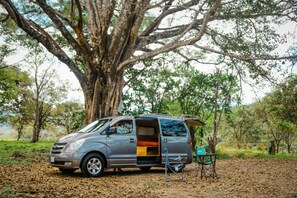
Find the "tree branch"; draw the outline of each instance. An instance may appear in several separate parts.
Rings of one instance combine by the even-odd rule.
[[[62,62],[69,66],[69,67],[74,73],[78,79],[81,84],[82,87],[86,86],[87,79],[84,77],[80,70],[75,64],[60,47],[50,35],[46,32],[38,25],[32,21],[28,21],[18,12],[16,8],[11,1],[12,0],[0,0],[0,4],[2,4],[14,22],[34,39],[35,39],[43,45],[46,49],[53,54]]]
[[[221,1],[220,0],[216,0],[214,4],[205,14],[203,20],[200,31],[194,37],[187,40],[181,41],[174,41],[165,45],[162,47],[151,52],[145,53],[141,55],[128,59],[124,61],[119,65],[117,70],[122,70],[128,65],[135,62],[152,57],[162,53],[168,52],[179,47],[187,45],[192,45],[201,39],[205,32],[207,24],[208,24],[210,17],[214,15],[216,13],[215,12],[220,5]]]
[[[197,44],[192,45],[200,49],[218,54],[232,58],[234,58],[243,61],[247,62],[251,61],[262,60],[297,60],[297,55],[289,56],[281,56],[283,57],[277,56],[258,56],[260,57],[252,56],[242,56],[232,53],[227,53],[220,51],[212,49],[207,47],[201,46]]]
[[[77,33],[78,39],[80,42],[80,44],[75,40],[71,34],[67,29],[64,24],[60,21],[58,17],[57,17],[59,13],[57,12],[52,8],[46,4],[44,0],[36,0],[37,3],[47,15],[48,15],[55,25],[73,48],[76,52],[78,54],[82,56],[91,63],[93,58],[88,55],[92,54],[92,53],[87,43],[84,38],[83,34],[79,30],[70,20],[70,26],[71,24],[74,26],[72,26],[76,33]],[[66,17],[63,18],[66,19]]]

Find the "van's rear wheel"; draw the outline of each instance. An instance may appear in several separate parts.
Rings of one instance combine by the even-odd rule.
[[[92,154],[88,154],[83,160],[81,166],[81,170],[84,176],[89,177],[97,177],[101,175],[103,173],[105,165],[105,162],[101,155],[94,153],[90,153]]]

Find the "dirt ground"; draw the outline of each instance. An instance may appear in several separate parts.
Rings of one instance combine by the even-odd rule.
[[[46,163],[36,163],[28,165],[0,165],[0,196],[6,193],[9,188],[16,197],[176,197],[236,197],[297,197],[297,160],[257,159],[229,159],[227,160],[218,160],[216,169],[219,176],[219,179],[206,178],[200,179],[197,175],[194,163],[186,166],[184,181],[180,181],[178,177],[172,176],[168,182],[164,182],[164,169],[160,168],[153,168],[149,173],[144,173],[137,169],[123,169],[124,172],[114,172],[113,169],[106,170],[105,174],[101,177],[95,178],[84,178],[80,171],[66,175],[60,172]]]

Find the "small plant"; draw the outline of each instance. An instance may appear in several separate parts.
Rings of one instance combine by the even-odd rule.
[[[158,183],[154,182],[147,182],[149,183],[145,183],[145,187],[148,188],[154,188],[158,186]]]
[[[7,198],[12,198],[16,197],[15,191],[10,187],[5,187],[2,192],[1,191],[0,197]]]
[[[245,158],[246,156],[246,154],[242,152],[238,152],[240,153],[236,153],[235,156],[239,158]]]
[[[230,158],[230,156],[226,153],[222,154],[218,153],[218,159],[225,160]]]
[[[222,154],[223,153],[219,150],[216,151],[217,155],[217,158],[221,160],[229,159],[230,158],[229,154],[226,153]]]
[[[260,158],[264,157],[265,156],[260,153],[256,153],[252,155],[253,157]]]

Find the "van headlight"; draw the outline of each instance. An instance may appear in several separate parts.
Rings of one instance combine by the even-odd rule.
[[[83,139],[73,142],[70,142],[65,149],[65,152],[70,153],[74,152],[81,147],[85,140]]]

